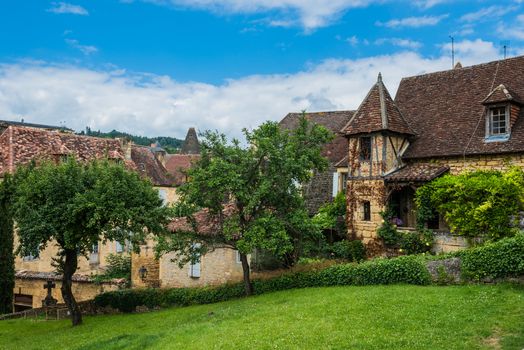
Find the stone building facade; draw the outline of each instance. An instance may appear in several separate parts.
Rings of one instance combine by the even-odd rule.
[[[349,145],[347,156],[336,164],[338,173],[347,173],[346,189],[348,208],[347,213],[348,235],[370,245],[378,245],[376,232],[382,221],[380,214],[387,206],[393,207],[401,229],[412,230],[415,226],[416,208],[413,195],[418,187],[446,173],[458,174],[464,171],[483,170],[505,170],[512,166],[524,167],[524,111],[523,107],[524,85],[524,56],[508,59],[464,68],[459,66],[451,70],[402,79],[394,100],[389,94],[380,76],[349,122],[341,130]],[[435,233],[437,251],[448,251],[462,248],[466,243],[459,237],[450,235],[442,218],[426,223]]]
[[[165,151],[149,147],[136,146],[129,142],[76,135],[67,129],[43,125],[0,121],[0,182],[5,173],[12,173],[19,166],[32,161],[48,160],[58,162],[72,156],[81,161],[106,158],[123,163],[128,168],[138,172],[145,178],[149,179],[159,192],[159,196],[167,203],[175,201],[177,197],[173,179],[163,164]],[[15,256],[16,277],[14,290],[15,298],[15,309],[30,307],[28,300],[32,300],[32,307],[41,306],[42,285],[47,279],[58,280],[53,273],[55,269],[51,264],[53,258],[57,256],[58,247],[51,241],[45,249],[25,257]],[[96,285],[91,282],[91,276],[105,272],[108,254],[130,254],[130,248],[127,242],[99,242],[86,257],[82,256],[78,257],[78,268],[74,277],[74,290],[80,301],[91,298],[101,291],[117,288],[123,284],[108,284]],[[15,247],[18,245],[15,231]]]
[[[279,123],[280,127],[287,130],[293,130],[298,127],[300,118],[304,116],[309,122],[323,126],[334,134],[334,139],[323,147],[322,154],[328,161],[328,168],[323,172],[315,172],[312,178],[308,184],[304,185],[302,189],[308,211],[312,215],[316,214],[320,206],[331,201],[338,192],[344,189],[341,185],[344,176],[341,172],[340,178],[336,165],[348,153],[348,145],[346,140],[340,133],[341,128],[348,123],[355,111],[333,111],[331,112],[301,113],[289,113]]]

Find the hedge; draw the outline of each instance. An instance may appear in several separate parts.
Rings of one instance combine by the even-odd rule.
[[[259,294],[296,288],[350,285],[365,285],[402,283],[424,285],[430,284],[431,279],[422,259],[414,256],[407,256],[394,259],[378,259],[359,264],[347,264],[335,265],[322,270],[292,273],[285,274],[278,277],[265,280],[253,280],[254,294]],[[184,306],[196,304],[206,304],[224,301],[244,296],[244,287],[242,282],[214,287],[192,288],[154,289],[128,289],[109,292],[98,295],[95,299],[95,305],[101,307],[110,306],[123,312],[130,312],[135,311],[137,306],[145,306],[149,308],[171,306]]]
[[[524,276],[524,234],[522,232],[511,238],[507,238],[491,243],[487,243],[481,246],[458,252],[455,255],[461,258],[462,277],[466,280],[478,281],[487,278],[502,278]]]
[[[253,280],[254,294],[259,294],[297,288],[334,286],[404,284],[425,285],[432,284],[431,276],[426,266],[427,260],[441,260],[443,256],[403,256],[398,258],[388,259],[377,259],[358,264],[354,263],[333,265],[323,269],[310,271],[290,273],[266,280]],[[99,295],[95,298],[95,305],[101,307],[110,306],[123,312],[130,312],[135,311],[137,306],[147,306],[148,308],[212,303],[244,297],[244,287],[242,282],[214,287],[193,288],[153,289],[128,289],[104,293]],[[489,243],[482,246],[447,255],[447,257],[457,256],[461,258],[462,277],[464,281],[478,281],[486,278],[500,278],[520,276],[524,275],[524,234],[521,233],[511,238],[506,238],[494,243]]]

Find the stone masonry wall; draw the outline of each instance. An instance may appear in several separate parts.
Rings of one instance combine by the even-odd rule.
[[[14,294],[33,295],[33,308],[37,308],[42,306],[42,300],[47,296],[47,290],[43,287],[47,280],[43,279],[29,279],[15,278],[15,286],[13,290]],[[119,285],[108,283],[97,284],[90,282],[73,282],[72,287],[72,291],[76,301],[81,301],[90,300],[100,293],[119,289]],[[60,290],[61,286],[61,281],[54,281],[56,284],[56,288],[52,289],[52,294],[54,298],[58,300],[58,303],[64,303]]]
[[[200,268],[200,278],[189,277],[189,265],[185,265],[180,269],[176,263],[170,261],[175,256],[172,254],[167,254],[160,259],[160,273],[161,287],[192,287],[223,284],[229,282],[241,281],[243,276],[241,263],[236,261],[236,251],[229,248],[217,248],[213,251],[211,251],[201,257]]]
[[[315,172],[309,183],[303,186],[303,191],[307,209],[310,215],[313,215],[317,213],[319,208],[325,203],[331,202],[333,198],[332,194],[333,188],[333,173],[336,172],[336,168],[331,164],[326,171],[319,173]]]

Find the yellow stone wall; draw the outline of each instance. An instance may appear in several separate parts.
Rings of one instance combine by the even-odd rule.
[[[47,295],[47,289],[43,288],[47,280],[41,279],[27,279],[15,278],[15,286],[13,290],[14,294],[33,295],[33,308],[42,307],[42,301]],[[97,295],[103,292],[115,290],[119,288],[116,284],[103,283],[99,285],[87,282],[73,282],[72,287],[72,291],[76,301],[84,301],[93,299]],[[64,303],[60,290],[61,286],[61,281],[54,281],[56,285],[56,288],[52,289],[52,294],[54,298],[58,300],[58,303]]]
[[[450,168],[450,173],[455,175],[464,171],[485,170],[506,170],[511,166],[517,166],[524,169],[524,154],[520,153],[521,154],[491,155],[459,157],[452,157],[433,159],[425,159],[417,160],[417,162],[426,162],[430,161],[439,164],[448,165]]]
[[[241,263],[236,261],[236,251],[230,248],[223,248],[221,247],[209,252],[201,257],[200,266],[200,278],[194,278],[189,276],[189,265],[185,265],[180,269],[176,263],[170,261],[175,255],[171,253],[163,256],[160,261],[160,275],[161,287],[192,287],[223,284],[227,282],[242,281],[242,267]]]

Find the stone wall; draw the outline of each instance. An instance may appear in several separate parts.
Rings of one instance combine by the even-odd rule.
[[[316,171],[309,183],[303,186],[303,192],[307,208],[310,215],[313,215],[317,213],[319,208],[325,203],[331,202],[333,198],[332,191],[333,193],[333,174],[338,170],[332,165],[325,171],[320,173]]]
[[[200,278],[189,277],[189,264],[179,268],[178,264],[171,261],[175,254],[167,254],[160,259],[160,275],[161,287],[192,287],[223,284],[229,282],[234,282],[242,280],[243,276],[241,263],[237,260],[236,251],[230,248],[224,248],[220,247],[202,256],[200,263]]]
[[[450,157],[430,159],[419,159],[411,161],[414,163],[427,163],[428,161],[439,164],[448,165],[450,168],[450,173],[454,175],[458,174],[464,171],[485,170],[506,170],[511,166],[517,166],[524,169],[524,154],[489,155],[458,157]]]
[[[141,246],[139,254],[132,253],[131,285],[133,288],[138,287],[158,287],[161,285],[160,278],[160,266],[159,261],[155,259],[154,249],[154,241],[150,239],[146,244]],[[147,270],[147,275],[145,279],[140,278],[139,270],[143,265]]]
[[[42,306],[42,301],[47,295],[47,290],[44,286],[48,279],[16,278],[13,292],[15,295],[31,295],[33,302],[33,308],[37,308]],[[97,284],[90,282],[73,282],[72,287],[72,291],[76,301],[92,300],[98,294],[108,291],[116,290],[121,287],[115,283],[105,283]],[[60,290],[61,286],[61,281],[54,281],[57,287],[51,290],[54,298],[58,300],[58,303],[64,303]]]

